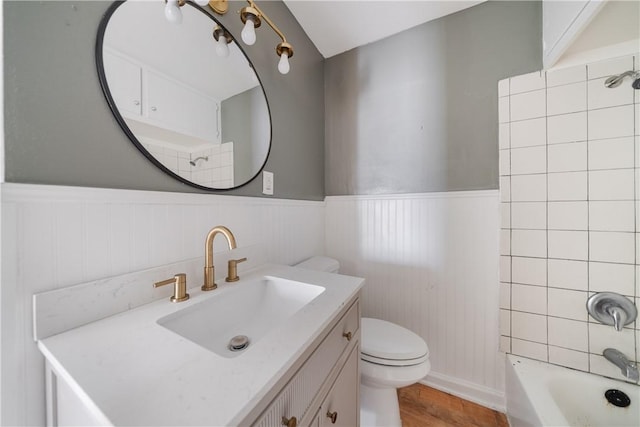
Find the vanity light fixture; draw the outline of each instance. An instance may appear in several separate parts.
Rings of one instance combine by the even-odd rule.
[[[216,26],[213,31],[213,37],[216,41],[216,52],[218,56],[223,57],[229,57],[229,49],[228,44],[234,40],[229,33],[225,30],[219,26]]]
[[[253,0],[245,0],[250,4],[239,11],[241,20],[244,25],[241,35],[242,40],[248,45],[253,45],[256,41],[256,34],[255,29],[261,26],[263,19],[282,40],[276,47],[276,52],[280,59],[278,63],[278,69],[281,74],[287,74],[290,70],[289,58],[293,56],[293,46],[286,39],[284,35],[262,10],[257,6]],[[170,22],[178,24],[182,22],[182,15],[179,8],[186,4],[186,0],[165,0],[166,4],[165,9],[165,17]],[[228,0],[191,0],[201,7],[208,5],[215,12],[220,15],[225,14],[228,10]],[[220,56],[224,56],[228,55],[228,48],[225,43],[220,41],[220,33],[216,36],[216,29],[213,33],[217,43],[216,50]],[[227,37],[228,33],[225,33],[225,39],[229,44],[231,37]]]

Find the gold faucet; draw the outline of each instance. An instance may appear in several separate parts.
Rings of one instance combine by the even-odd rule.
[[[215,282],[215,274],[213,258],[213,242],[216,235],[220,233],[227,239],[229,249],[231,250],[236,248],[236,243],[235,238],[230,230],[223,226],[216,226],[210,230],[207,236],[205,244],[205,256],[204,279],[204,283],[201,288],[204,291],[208,291],[216,289],[217,285]]]

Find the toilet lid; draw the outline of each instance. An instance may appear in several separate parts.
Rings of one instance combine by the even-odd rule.
[[[383,365],[411,365],[421,363],[427,360],[429,355],[429,350],[426,343],[420,336],[409,330],[393,323],[378,319],[368,318],[361,318],[361,359]]]

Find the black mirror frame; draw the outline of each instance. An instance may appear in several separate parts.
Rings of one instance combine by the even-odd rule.
[[[272,148],[273,125],[271,111],[262,81],[249,57],[239,44],[237,45],[255,74],[257,78],[264,96],[270,123],[269,146],[263,163],[256,173],[249,179],[241,184],[226,188],[222,188],[206,187],[188,180],[171,171],[147,151],[128,126],[125,120],[120,113],[108,86],[107,80],[104,68],[103,53],[103,41],[107,26],[113,13],[128,0],[117,0],[109,6],[109,7],[102,18],[98,28],[95,51],[95,57],[97,72],[102,91],[111,110],[116,120],[124,132],[130,140],[143,155],[162,171],[181,182],[195,188],[210,192],[224,192],[240,188],[248,184],[257,178],[266,166]],[[230,33],[227,29],[210,14],[199,6],[191,2],[187,2],[185,6],[188,5],[201,12],[226,31]]]

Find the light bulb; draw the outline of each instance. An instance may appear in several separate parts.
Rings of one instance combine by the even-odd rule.
[[[286,51],[283,51],[280,57],[280,59],[278,65],[278,69],[281,74],[287,74],[290,70],[290,65],[288,59],[288,55]]]
[[[197,5],[203,7],[207,5],[208,5],[209,1],[207,0],[194,0]]]
[[[216,52],[218,56],[223,57],[228,57],[229,55],[229,49],[226,38],[221,34],[218,39],[216,43]]]
[[[167,0],[167,2],[164,11],[166,20],[171,23],[176,24],[180,24],[182,21],[182,14],[178,6],[177,0]]]
[[[256,40],[255,25],[253,20],[251,17],[247,17],[244,28],[241,32],[241,38],[247,45],[251,45],[255,44]]]

